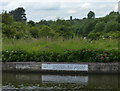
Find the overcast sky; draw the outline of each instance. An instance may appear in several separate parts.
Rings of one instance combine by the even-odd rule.
[[[68,18],[71,16],[73,16],[73,18],[79,18],[79,19],[87,16],[87,13],[90,11],[94,11],[96,15],[96,17],[101,17],[106,15],[111,11],[117,11],[118,9],[118,1],[120,0],[0,0],[0,13],[1,13],[3,9],[4,10],[10,11],[16,9],[18,7],[23,7],[26,11],[28,21],[29,20],[39,21],[43,19],[50,20],[50,19],[54,20],[58,18],[70,19]]]

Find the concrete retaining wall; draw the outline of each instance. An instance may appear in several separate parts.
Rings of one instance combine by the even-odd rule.
[[[61,71],[53,70],[55,71],[51,70],[42,70],[41,67],[42,63],[40,62],[2,62],[2,71],[16,71],[21,72],[19,71],[23,72],[27,72],[25,71],[30,72],[49,72],[47,73],[51,72],[50,73],[54,72],[52,73],[56,72],[54,73],[58,72],[58,73],[62,72],[67,73],[65,72],[72,73],[70,72],[77,73],[84,73],[82,72],[87,73],[120,73],[120,68],[119,64],[120,64],[119,62],[105,63],[76,63],[79,64],[88,64],[88,71],[84,72],[85,71],[81,72],[83,71]],[[58,64],[62,64],[60,63],[50,62],[46,62],[49,64],[53,63]],[[63,63],[66,64],[71,64],[71,63]],[[75,63],[72,63],[72,65],[73,64]]]

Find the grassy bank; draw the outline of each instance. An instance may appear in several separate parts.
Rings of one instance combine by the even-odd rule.
[[[28,61],[45,62],[114,62],[119,61],[118,54],[119,53],[118,48],[118,41],[114,39],[110,40],[111,39],[92,40],[94,41],[80,39],[76,38],[74,39],[68,40],[64,40],[64,41],[60,39],[58,40],[51,41],[47,41],[43,39],[39,39],[23,40],[17,40],[11,41],[13,40],[7,39],[3,40],[3,46],[2,61],[5,62],[15,62],[13,61],[22,62]]]
[[[110,50],[118,50],[118,40],[116,39],[111,39],[113,40],[108,39],[102,40],[104,39],[98,40],[94,40],[92,41],[88,40],[84,40],[80,38],[74,38],[76,39],[66,40],[64,41],[61,39],[53,41],[47,41],[43,39],[39,39],[23,40],[24,39],[18,40],[14,40],[14,41],[11,39],[4,39],[3,42],[3,46],[2,46],[3,48],[1,49],[6,50],[23,50],[29,52],[44,51],[52,51],[50,50],[57,52],[61,52],[65,50],[66,49],[95,49]]]

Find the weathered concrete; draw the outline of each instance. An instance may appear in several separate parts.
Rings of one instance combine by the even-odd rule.
[[[9,71],[24,72],[43,72],[47,73],[46,72],[50,73],[54,72],[54,73],[58,72],[59,73],[63,73],[61,72],[66,73],[66,72],[69,73],[120,73],[120,68],[119,64],[120,64],[119,62],[103,63],[88,63],[84,62],[78,63],[76,64],[88,64],[88,71],[84,72],[80,71],[61,71],[53,70],[55,71],[51,70],[42,70],[41,68],[41,64],[43,63],[39,62],[2,62],[2,71]],[[60,64],[64,62],[59,63],[53,62],[46,62],[50,64],[51,63]],[[63,63],[66,64],[70,64],[68,63]],[[73,62],[72,64],[74,64]]]

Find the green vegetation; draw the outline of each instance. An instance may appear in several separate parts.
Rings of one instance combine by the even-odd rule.
[[[9,38],[21,39],[22,38],[48,38],[52,39],[61,37],[64,39],[70,39],[76,37],[87,37],[91,32],[95,33],[100,32],[104,33],[120,31],[120,14],[117,12],[113,12],[115,11],[110,12],[109,14],[104,17],[100,18],[95,18],[95,13],[92,11],[91,11],[87,14],[87,18],[79,19],[73,19],[71,18],[70,20],[58,19],[55,21],[51,20],[45,21],[47,20],[42,20],[38,22],[35,22],[31,20],[27,22],[26,14],[25,13],[25,9],[21,7],[18,8],[14,10],[8,12],[10,13],[7,13],[7,11],[3,12],[0,16],[2,16],[2,19],[0,19],[0,23],[2,23],[3,36]]]
[[[117,12],[112,11],[107,15],[104,17],[99,18],[95,18],[95,14],[92,10],[87,14],[87,18],[79,19],[72,19],[72,15],[70,20],[58,19],[55,21],[50,20],[46,21],[47,20],[42,20],[38,22],[35,22],[31,20],[27,22],[26,14],[25,13],[25,9],[21,7],[18,8],[7,13],[7,11],[3,12],[0,16],[2,16],[2,18],[0,18],[0,23],[2,26],[3,46],[3,56],[3,61],[11,61],[9,62],[16,61],[40,61],[38,62],[45,61],[52,61],[61,62],[65,61],[70,62],[89,62],[87,61],[94,62],[109,62],[118,61],[118,52],[119,54],[118,47],[118,40],[120,36],[120,14]]]
[[[6,41],[3,40],[3,50],[4,48],[3,55],[3,61],[13,62],[14,61],[29,61],[46,62],[52,62],[54,59],[54,62],[65,62],[63,61],[70,62],[114,62],[118,61],[118,42],[116,39],[112,40],[108,39],[102,40],[104,39],[99,40],[95,41],[97,40],[92,41],[80,39],[76,38],[76,39],[67,40],[63,41],[61,40],[51,41],[47,41],[43,39],[35,40],[36,39],[30,40],[16,40],[13,42],[8,39],[4,40]],[[100,49],[97,49],[98,48]]]
[[[16,51],[3,51],[3,62],[15,62],[13,61],[22,62],[30,61],[43,62],[53,62],[54,59],[54,62],[115,62],[119,61],[118,55],[118,51],[111,51],[95,50],[88,49],[76,50],[72,50],[66,49],[66,50],[60,53],[61,52],[47,51],[39,51],[30,53],[23,51],[20,50]]]
[[[81,49],[100,49],[108,51],[111,50],[118,50],[118,40],[116,39],[107,39],[93,40],[93,41],[85,39],[84,40],[81,38],[82,39],[78,38],[73,38],[75,39],[66,40],[64,41],[60,39],[52,41],[47,41],[44,39],[34,39],[28,40],[30,39],[26,40],[23,39],[19,40],[14,40],[14,41],[11,39],[4,39],[3,42],[3,50],[21,50],[29,52],[44,51],[49,51],[51,50],[57,52],[62,52],[66,49],[76,49],[74,50]]]

